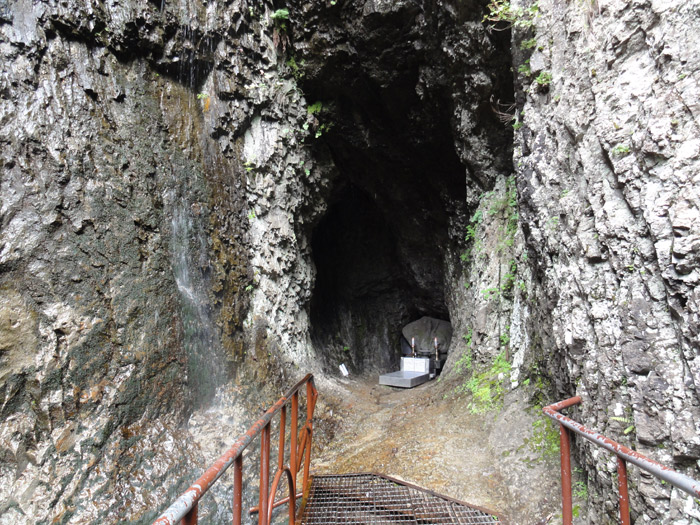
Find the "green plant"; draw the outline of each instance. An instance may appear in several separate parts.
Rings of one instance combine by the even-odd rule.
[[[574,483],[572,488],[572,492],[574,496],[580,499],[586,500],[588,497],[588,493],[587,484],[583,481],[579,480]]]
[[[491,202],[488,211],[488,215],[505,215],[505,225],[499,230],[502,234],[499,239],[497,251],[502,251],[506,248],[514,245],[518,222],[517,204],[517,192],[515,184],[515,178],[511,176],[506,179],[506,187],[505,192],[502,197],[494,199]]]
[[[249,220],[252,220],[256,218],[256,216],[255,211],[251,209],[248,214],[247,216]]]
[[[536,38],[532,38],[525,40],[523,40],[520,44],[520,49],[525,50],[533,49],[537,44]]]
[[[285,21],[289,19],[289,13],[288,9],[283,8],[277,10],[272,13],[271,18],[273,20],[277,22]]]
[[[519,66],[517,70],[518,72],[527,76],[530,76],[532,73],[530,65],[529,59]]]
[[[494,298],[499,296],[500,292],[500,288],[498,287],[490,287],[481,291],[482,297],[486,300],[490,300]]]
[[[618,156],[622,156],[630,153],[630,148],[628,145],[624,144],[619,144],[615,146],[614,146],[611,151],[614,155]]]
[[[296,80],[300,80],[304,75],[302,68],[305,64],[305,61],[303,60],[298,64],[293,56],[287,60],[285,64],[289,67],[292,73]]]
[[[211,96],[207,93],[205,92],[201,92],[196,95],[197,100],[204,100],[209,98]]]
[[[515,118],[512,124],[512,127],[514,131],[516,131],[523,127],[523,123],[516,118]]]
[[[543,86],[548,86],[552,81],[552,75],[551,73],[546,71],[542,71],[535,79],[535,81],[538,85]]]
[[[245,287],[245,291],[250,293],[251,292],[254,290],[254,286],[251,284],[250,284]]]
[[[477,210],[470,219],[469,223],[466,228],[465,242],[466,241],[473,244],[467,248],[468,249],[459,256],[463,262],[467,262],[470,260],[473,253],[478,253],[481,249],[481,243],[476,237],[478,225],[483,221],[483,214],[481,210]]]
[[[528,442],[529,448],[534,452],[538,453],[544,459],[556,457],[559,453],[559,443],[560,445],[559,433],[555,426],[550,422],[548,418],[544,416],[540,416],[532,424],[533,431],[531,437]],[[541,413],[541,407],[534,407],[537,412]]]
[[[505,328],[505,329],[504,333],[500,334],[499,338],[501,346],[506,346],[510,343],[510,338],[509,333],[510,327],[508,324]]]
[[[471,378],[456,390],[461,393],[467,392],[471,393],[472,398],[468,406],[471,413],[480,414],[500,409],[503,403],[503,398],[505,391],[504,385],[505,377],[510,373],[511,365],[506,359],[504,351],[497,355],[492,364],[489,368],[477,373],[472,374]]]
[[[317,129],[314,135],[316,139],[320,138],[323,134],[327,132],[333,127],[333,122],[328,122],[330,123],[322,123]]]
[[[472,337],[473,333],[471,328],[468,330],[466,335],[462,336],[464,340],[466,345],[466,349],[460,357],[455,364],[455,372],[459,374],[465,371],[471,370],[472,362]]]
[[[509,265],[509,269],[507,273],[503,277],[500,288],[500,291],[504,293],[509,292],[513,288],[517,274],[517,263],[515,259],[511,259]]]
[[[488,12],[483,18],[483,22],[491,22],[488,27],[492,30],[505,30],[511,27],[522,28],[528,28],[533,26],[535,18],[539,15],[539,7],[537,1],[525,8],[512,6],[509,0],[491,0],[488,6]]]
[[[313,115],[321,112],[323,106],[321,101],[317,101],[307,107],[307,113],[311,115]]]

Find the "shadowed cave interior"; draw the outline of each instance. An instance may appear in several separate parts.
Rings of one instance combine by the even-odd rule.
[[[380,157],[361,161],[362,153],[351,153],[352,145],[347,143],[334,144],[336,165],[341,173],[330,196],[327,211],[312,233],[312,247],[317,276],[311,306],[312,339],[324,366],[336,374],[339,363],[344,363],[354,374],[395,369],[399,363],[401,327],[425,315],[450,321],[445,299],[446,283],[443,259],[450,241],[448,233],[450,217],[465,200],[465,172],[450,149],[451,137],[446,133],[442,147],[408,148],[395,154],[402,162],[393,163]],[[438,160],[433,157],[441,151],[446,153]]]

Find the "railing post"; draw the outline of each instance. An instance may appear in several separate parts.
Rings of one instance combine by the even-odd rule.
[[[313,429],[313,414],[315,407],[315,389],[312,381],[308,381],[306,386],[307,388],[307,412],[306,425],[307,429],[306,438],[306,444],[302,490],[305,491],[308,484],[310,468],[311,452]]]
[[[299,395],[297,390],[293,395],[292,398],[290,438],[290,465],[292,476],[294,480],[294,493],[296,493],[296,485],[298,469],[297,468],[297,448],[298,426],[298,415]]]
[[[570,438],[568,430],[564,425],[560,425],[560,446],[561,468],[562,500],[562,513],[563,525],[572,525],[573,521],[572,498],[572,481],[570,447]]]
[[[261,465],[259,489],[259,502],[258,525],[267,525],[268,521],[267,512],[268,501],[269,479],[270,447],[270,423],[268,422],[264,427],[261,434]]]
[[[621,525],[630,525],[629,497],[628,492],[628,483],[626,463],[624,459],[617,455],[618,486],[619,493],[620,521]]]
[[[286,423],[286,405],[282,407],[280,414],[279,440],[278,455],[278,470],[283,470],[284,468],[285,437]],[[272,496],[274,499],[274,494]]]
[[[234,461],[234,475],[233,514],[233,519],[232,521],[233,525],[241,525],[242,515],[242,453]]]
[[[185,515],[181,521],[182,525],[197,525],[198,521],[198,503],[195,503],[193,507],[188,514]]]

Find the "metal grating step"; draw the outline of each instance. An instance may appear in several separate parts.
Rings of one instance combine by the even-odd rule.
[[[442,524],[451,525],[470,524],[492,524],[503,523],[498,516],[489,511],[460,502],[386,476],[375,474],[348,474],[336,475],[313,476],[309,492],[308,501],[303,509],[300,524],[305,525],[321,524],[326,525],[340,524],[345,525],[386,524]]]

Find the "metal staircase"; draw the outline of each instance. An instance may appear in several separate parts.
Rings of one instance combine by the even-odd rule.
[[[197,524],[199,501],[211,486],[233,465],[233,525],[240,525],[242,519],[243,453],[256,438],[260,437],[258,505],[247,512],[251,515],[257,514],[258,525],[271,524],[274,509],[284,505],[288,506],[288,523],[297,525],[430,524],[483,524],[506,523],[498,514],[380,474],[367,473],[310,476],[311,446],[313,431],[313,415],[318,395],[312,375],[308,374],[282,397],[223,455],[155,521],[153,525]],[[630,525],[629,500],[627,492],[627,462],[631,463],[695,497],[700,498],[700,482],[672,470],[591,430],[563,415],[560,411],[580,403],[581,399],[576,397],[544,408],[544,413],[557,422],[561,430],[562,515],[564,525],[572,525],[570,443],[572,433],[601,446],[617,456],[618,466],[620,524]],[[275,426],[278,435],[276,470],[270,482],[270,458],[272,423],[277,416],[279,421]],[[286,481],[287,495],[276,496],[283,477]],[[300,409],[305,410],[305,418],[299,419]],[[299,498],[303,498],[298,509],[296,503]]]

